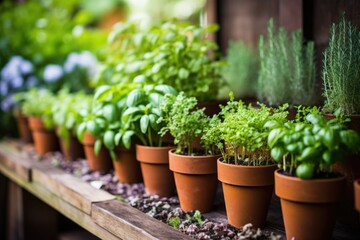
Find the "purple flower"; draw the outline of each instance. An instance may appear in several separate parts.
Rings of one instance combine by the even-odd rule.
[[[11,83],[12,87],[15,88],[20,88],[22,85],[24,81],[22,77],[20,76],[16,76],[18,77],[13,78],[10,83]]]
[[[6,97],[1,103],[1,109],[4,111],[8,111],[11,107],[13,103],[12,95],[10,95]]]
[[[33,70],[33,66],[31,62],[26,60],[24,60],[21,62],[20,69],[21,73],[27,75],[25,74],[30,74]]]
[[[72,54],[69,54],[66,60],[64,65],[64,69],[66,73],[69,73],[73,71],[78,64],[79,66],[80,58],[79,54],[75,53],[70,53]]]
[[[4,80],[0,80],[0,95],[5,96],[8,92],[8,86],[7,84]]]
[[[92,53],[88,51],[84,51],[84,52],[77,54],[79,53],[71,53],[67,58],[67,59],[64,64],[64,69],[66,73],[69,73],[75,70],[76,67],[82,68],[87,70],[88,77],[92,77],[95,76],[98,63],[97,59],[96,58]]]
[[[50,64],[45,67],[43,78],[44,77],[45,82],[55,82],[59,80],[63,75],[63,71],[60,65]]]

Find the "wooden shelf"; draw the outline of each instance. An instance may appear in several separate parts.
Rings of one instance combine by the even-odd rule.
[[[132,207],[129,205],[116,200],[114,196],[102,190],[98,190],[94,188],[89,184],[55,167],[48,163],[38,162],[24,154],[19,148],[17,143],[6,141],[8,142],[0,142],[0,173],[9,179],[73,221],[96,236],[102,239],[168,239],[171,235],[171,239],[190,239],[189,237],[161,222],[156,220]]]

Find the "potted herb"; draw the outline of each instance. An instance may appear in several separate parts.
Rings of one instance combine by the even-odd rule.
[[[135,136],[140,140],[140,143],[136,145],[136,158],[140,163],[145,186],[147,194],[155,194],[161,197],[169,197],[175,195],[175,185],[173,173],[169,169],[169,159],[168,154],[169,150],[174,148],[174,147],[172,142],[164,142],[163,137],[158,134],[159,130],[166,124],[159,118],[163,117],[163,113],[160,109],[160,105],[162,102],[166,93],[175,96],[178,92],[173,88],[167,85],[145,85],[131,91],[128,95],[126,101],[126,109],[122,115],[123,124],[134,131]]]
[[[357,152],[360,150],[360,137],[355,131],[346,129],[345,125],[341,124],[337,119],[328,120],[318,114],[311,113],[305,116],[305,120],[295,122],[279,123],[275,121],[267,122],[266,126],[272,129],[268,137],[268,144],[271,149],[271,155],[281,168],[275,172],[275,194],[280,197],[287,238],[306,239],[330,239],[335,221],[335,205],[343,196],[343,192],[345,185],[345,177],[338,173],[331,171],[333,164],[337,162],[342,161],[346,153]]]
[[[77,127],[76,132],[78,140],[83,144],[86,159],[87,159],[90,170],[94,171],[107,172],[112,168],[112,164],[110,155],[108,151],[103,144],[101,132],[102,133],[106,127],[106,122],[101,107],[92,103],[91,110],[87,110],[85,109],[79,112],[81,119]]]
[[[347,116],[351,120],[345,124],[350,128],[360,133],[360,84],[358,80],[360,76],[360,47],[358,40],[360,34],[360,30],[344,17],[339,23],[332,25],[330,33],[329,45],[324,52],[324,56],[322,74],[323,81],[325,102],[323,110],[331,118],[338,114]],[[340,220],[343,222],[358,225],[359,221],[358,215],[352,206],[354,205],[354,199],[353,182],[360,177],[360,155],[347,156],[347,162],[335,164],[336,169],[347,176],[346,194],[346,198],[342,204]]]
[[[294,105],[304,105],[306,106],[313,105],[315,101],[315,74],[316,72],[314,58],[314,42],[309,42],[304,44],[301,31],[293,32],[290,37],[283,27],[275,31],[274,21],[271,19],[268,24],[268,31],[266,40],[263,36],[260,37],[259,42],[260,67],[257,90],[257,97],[271,106],[275,106],[289,102],[291,108]],[[294,118],[295,114],[290,117]]]
[[[79,158],[84,157],[84,150],[80,143],[76,137],[76,130],[78,126],[82,121],[82,117],[79,112],[90,111],[92,97],[88,96],[81,92],[71,94],[66,90],[61,90],[56,96],[56,100],[52,108],[52,113],[54,122],[56,126],[56,132],[60,140],[60,147],[62,152],[66,159],[75,160]]]
[[[135,131],[131,128],[130,124],[124,124],[123,115],[127,108],[127,97],[130,92],[138,87],[140,85],[136,83],[133,84],[125,83],[123,84],[117,84],[112,86],[106,85],[99,88],[95,91],[94,102],[95,106],[100,110],[99,114],[103,121],[103,126],[99,132],[99,136],[97,141],[103,143],[105,147],[109,150],[116,176],[120,182],[131,183],[141,182],[142,180],[140,165],[138,161],[136,161],[135,144],[138,140],[136,138]]]
[[[161,109],[164,113],[164,119],[166,126],[160,130],[162,135],[169,131],[174,138],[174,142],[177,146],[177,148],[169,151],[169,167],[174,173],[175,182],[181,208],[185,211],[199,210],[202,212],[209,212],[212,208],[218,183],[217,176],[216,160],[219,156],[212,145],[205,141],[207,140],[202,141],[202,149],[194,148],[194,142],[208,131],[210,127],[210,120],[205,114],[203,109],[196,109],[197,101],[195,97],[186,97],[182,91],[177,97],[169,95],[166,95],[163,103]]]
[[[227,105],[223,107],[219,115],[213,117],[217,123],[207,133],[203,138],[214,142],[222,152],[222,157],[217,161],[218,171],[218,178],[222,183],[228,222],[232,225],[238,228],[248,223],[252,223],[254,227],[260,227],[264,226],[273,190],[274,180],[273,173],[277,168],[270,156],[270,151],[267,145],[267,137],[270,131],[263,125],[270,120],[275,120],[281,122],[285,122],[288,112],[284,110],[289,106],[285,105],[279,108],[270,108],[261,103],[258,108],[254,108],[250,105],[246,105],[241,101],[237,102],[233,100],[233,95]]]
[[[44,89],[40,90],[35,89],[31,89],[30,91],[22,93],[22,97],[24,101],[21,107],[21,110],[24,115],[29,117],[29,124],[32,134],[34,140],[35,148],[36,152],[41,156],[48,152],[57,151],[59,147],[58,146],[58,142],[54,131],[55,125],[54,123],[51,109],[55,99],[54,95],[50,92]]]

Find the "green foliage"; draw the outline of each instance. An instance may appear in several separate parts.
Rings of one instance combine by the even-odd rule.
[[[77,128],[83,119],[81,113],[85,114],[90,111],[91,107],[92,99],[89,95],[86,95],[82,92],[75,93],[71,94],[65,90],[61,90],[55,97],[55,101],[52,110],[53,119],[60,137],[65,140],[65,144],[69,145],[70,143],[71,134],[76,135]]]
[[[161,135],[164,136],[168,130],[174,138],[174,142],[177,146],[176,153],[181,154],[194,155],[194,150],[192,145],[196,138],[200,138],[209,130],[210,126],[209,124],[210,120],[205,114],[204,109],[196,109],[197,101],[196,97],[185,97],[184,92],[180,92],[178,96],[170,95],[165,95],[164,101],[160,107],[163,112],[163,117],[158,121],[164,121],[167,125],[160,130]],[[209,149],[208,144],[202,144],[205,149],[205,154],[214,154],[213,148]]]
[[[177,217],[172,217],[168,219],[167,223],[172,227],[176,229],[178,229],[181,223],[181,221],[180,217],[176,216]]]
[[[230,88],[230,90],[234,92],[235,97],[239,98],[253,96],[255,92],[256,84],[258,76],[259,65],[259,61],[258,57],[250,46],[246,46],[244,42],[240,41],[236,42],[230,41],[229,46],[227,52],[226,60],[227,64],[223,69],[222,74],[228,85],[227,89]]]
[[[160,120],[163,116],[163,112],[161,111],[160,106],[163,101],[165,95],[168,94],[173,96],[177,96],[177,91],[169,85],[146,85],[133,90],[127,95],[126,104],[126,108],[121,117],[123,126],[123,128],[133,130],[138,138],[139,138],[145,146],[162,146],[162,137],[158,133],[161,128],[165,126],[165,122]]]
[[[284,122],[288,113],[285,109],[289,106],[286,104],[279,108],[271,108],[267,107],[263,104],[259,104],[259,108],[254,108],[250,105],[245,105],[241,100],[238,102],[234,101],[232,97],[226,106],[222,106],[221,114],[213,116],[213,125],[207,133],[201,139],[211,141],[221,150],[222,156],[225,162],[229,163],[258,166],[259,165],[266,165],[272,162],[269,153],[270,151],[267,145],[267,140],[269,133],[268,128],[263,125],[270,120],[274,120],[278,122]]]
[[[53,105],[56,100],[54,95],[50,91],[43,89],[39,90],[34,88],[30,90],[31,91],[16,94],[15,97],[17,100],[22,102],[21,109],[22,113],[26,116],[30,116],[39,117],[44,121],[44,124],[47,129],[53,129],[55,126],[53,119],[53,115],[52,108]]]
[[[285,122],[271,121],[267,122],[265,126],[271,130],[268,136],[268,145],[271,149],[271,156],[279,165],[284,171],[303,179],[311,179],[321,172],[330,171],[332,164],[342,160],[346,154],[353,153],[360,151],[360,137],[355,131],[346,129],[346,127],[336,119],[328,120],[318,114],[311,113],[306,116],[304,121],[292,122]]]
[[[136,25],[132,23],[118,25],[110,35],[109,40],[112,46],[112,54],[102,69],[98,77],[98,84],[110,84],[136,82],[141,82],[145,84],[153,84],[158,85],[163,84],[171,86],[180,91],[184,91],[187,96],[195,96],[201,101],[216,97],[219,89],[223,82],[221,76],[221,70],[222,62],[214,60],[208,56],[208,51],[214,51],[218,48],[215,43],[204,38],[208,32],[214,27],[212,26],[205,28],[189,25],[178,25],[168,22],[158,26],[153,26],[148,29],[142,30]]]
[[[324,110],[333,113],[339,109],[341,113],[346,115],[353,114],[360,114],[360,108],[360,46],[359,42],[360,34],[360,30],[344,17],[339,23],[333,24],[331,28],[329,45],[324,52],[322,76],[323,80],[325,103]]]
[[[262,35],[259,40],[260,69],[258,82],[257,93],[259,99],[267,101],[271,105],[277,105],[285,103],[289,103],[292,105],[312,105],[316,99],[314,97],[315,77],[316,72],[314,58],[314,42],[309,42],[304,45],[301,31],[297,31],[291,34],[291,38],[289,38],[287,33],[282,27],[275,31],[274,21],[271,19],[268,24],[268,33],[266,41]]]

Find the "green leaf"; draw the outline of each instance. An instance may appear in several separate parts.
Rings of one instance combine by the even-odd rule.
[[[100,87],[96,89],[94,96],[94,99],[98,100],[104,96],[107,92],[107,91],[111,89],[111,87],[107,85],[103,85],[105,86],[100,86]]]
[[[102,110],[103,112],[104,117],[110,122],[111,122],[115,121],[117,117],[116,116],[117,114],[116,110],[116,106],[111,104],[106,104],[103,108]]]
[[[114,142],[115,144],[114,140],[115,134],[113,131],[109,130],[107,130],[104,135],[103,140],[105,146],[110,150],[114,149],[115,145]]]
[[[272,129],[281,127],[281,125],[278,121],[272,120],[273,121],[268,121],[264,124],[264,128],[267,128]]]
[[[302,151],[301,155],[298,160],[303,161],[307,161],[311,160],[314,156],[316,156],[318,152],[316,148],[314,147],[307,147]]]
[[[296,169],[296,176],[302,179],[306,179],[304,180],[311,179],[313,177],[314,171],[314,164],[308,163],[301,163]]]
[[[291,153],[295,152],[297,148],[297,144],[293,143],[293,144],[286,145],[286,150],[290,152]]]
[[[143,115],[145,116],[142,116],[140,120],[140,125],[141,131],[144,135],[146,133],[149,125],[149,116],[147,115]]]
[[[358,133],[353,130],[342,130],[344,131],[340,131],[340,134],[341,142],[346,145],[346,147],[352,151],[354,153],[359,152],[360,148],[360,138]]]
[[[80,142],[82,142],[84,137],[84,134],[86,130],[87,125],[86,122],[83,122],[78,126],[77,131],[77,138],[78,138]]]
[[[98,125],[95,121],[91,120],[92,121],[88,121],[86,127],[89,132],[94,136],[98,136],[98,134],[100,130],[99,126]]]
[[[189,75],[189,71],[183,68],[180,69],[178,74],[180,79],[187,79]]]
[[[122,116],[122,120],[124,123],[128,122],[128,120],[130,116],[131,115],[137,112],[142,112],[140,111],[142,110],[137,107],[130,107],[128,108],[124,111],[124,112]]]
[[[315,144],[315,139],[314,137],[310,135],[307,135],[303,137],[303,141],[306,146],[310,146]]]
[[[120,141],[122,137],[122,133],[120,132],[119,132],[115,134],[114,141],[114,142],[117,147],[120,143]]]
[[[122,139],[123,143],[125,148],[130,149],[131,145],[131,138],[135,133],[134,131],[130,130],[129,130],[125,132]]]
[[[143,100],[146,96],[144,92],[138,89],[134,89],[136,90],[133,90],[128,94],[126,104],[128,105],[126,106],[133,107],[139,105]]]
[[[96,156],[97,155],[98,156],[102,145],[102,141],[99,139],[98,138],[95,142],[94,147],[94,151]]]
[[[331,150],[337,147],[338,144],[340,139],[337,135],[335,131],[329,128],[330,129],[324,129],[324,133],[322,137],[323,142],[326,147]]]
[[[163,93],[164,96],[166,94],[177,95],[177,93],[178,93],[176,89],[168,85],[157,85],[156,87],[155,85],[155,90],[160,92]]]
[[[284,153],[284,149],[281,147],[275,147],[271,149],[271,157],[276,161],[282,160],[280,159],[283,157]]]
[[[280,129],[279,128],[271,130],[268,136],[268,144],[271,149],[284,134],[284,132]]]

